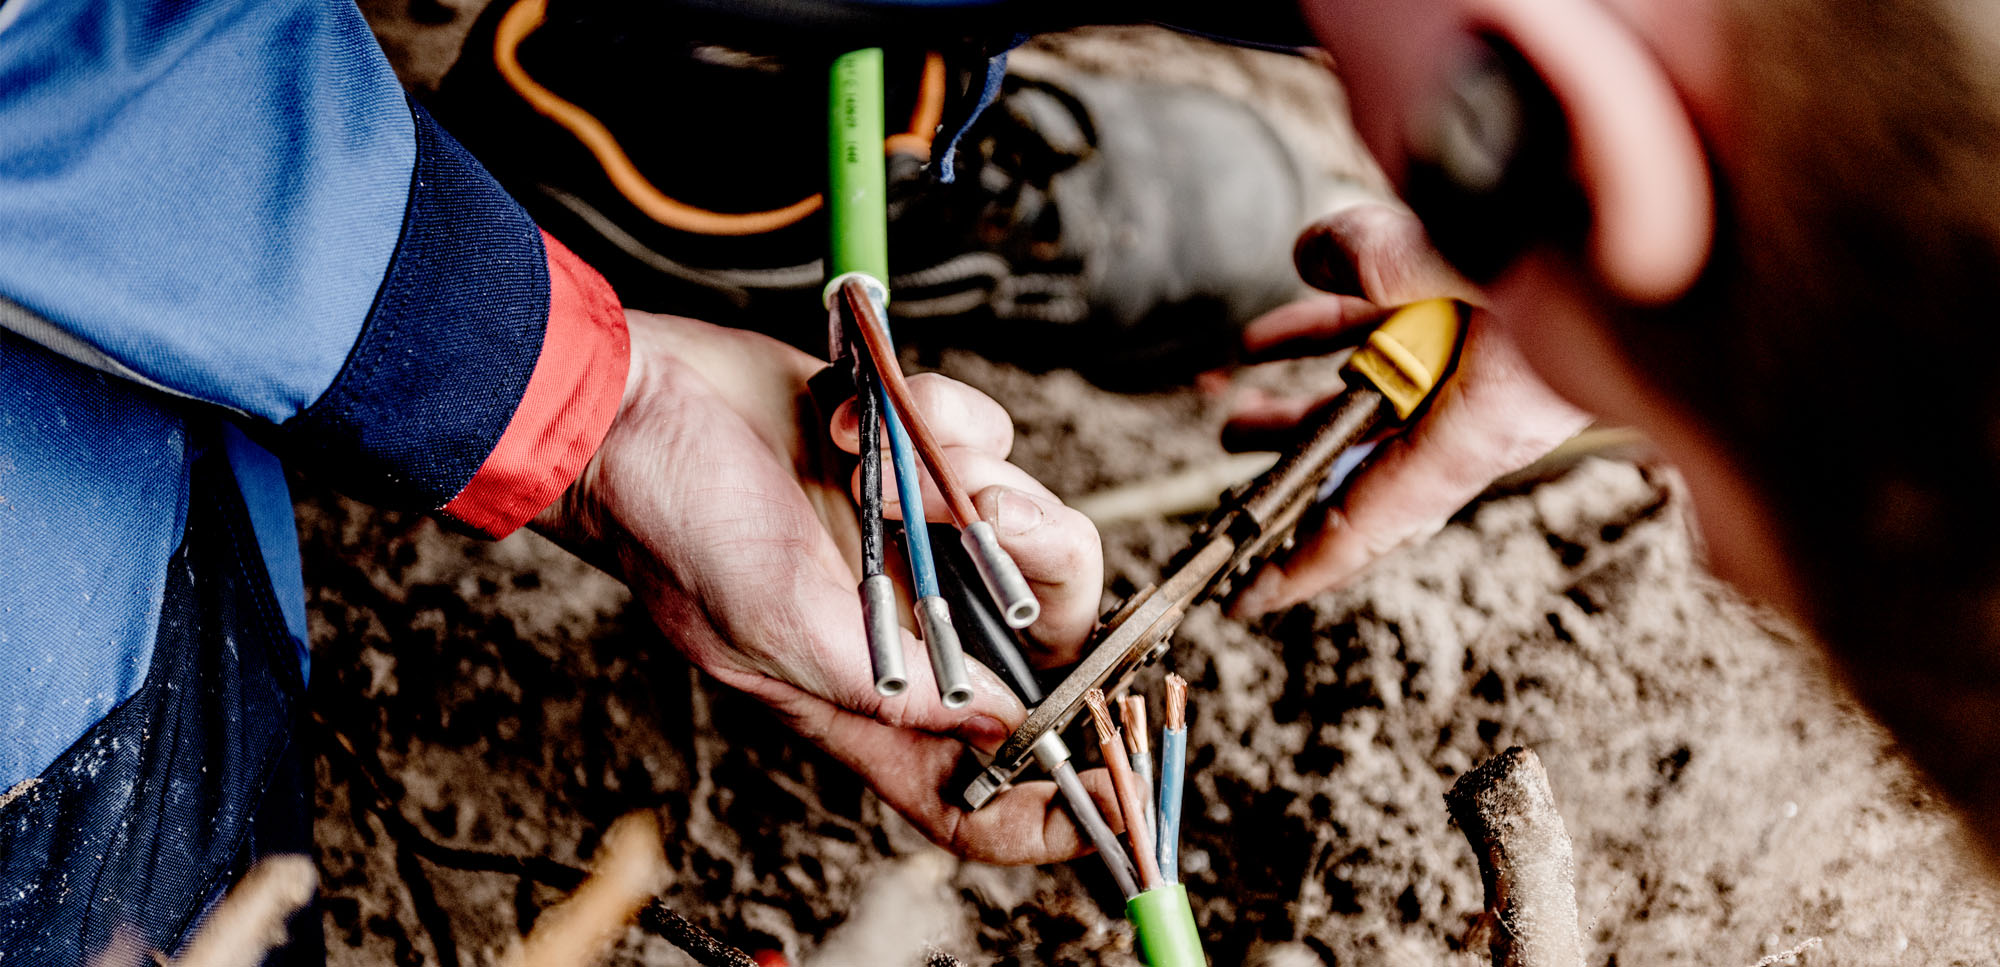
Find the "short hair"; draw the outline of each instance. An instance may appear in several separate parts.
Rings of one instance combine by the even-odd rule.
[[[1721,202],[1716,256],[1689,299],[1666,310],[1632,312],[1615,328],[1619,340],[1667,391],[1686,401],[1747,472],[1772,510],[1817,630],[1842,661],[1855,688],[1947,792],[1970,809],[1989,846],[2000,845],[2000,310],[2000,85],[1995,85],[2000,17],[1981,4],[1931,0],[1731,0],[1723,5],[1730,131],[1707,131]]]

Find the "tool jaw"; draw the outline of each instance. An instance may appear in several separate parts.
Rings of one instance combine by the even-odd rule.
[[[1221,505],[1168,567],[1164,578],[1123,603],[1094,638],[1081,663],[1031,712],[961,795],[975,810],[1004,788],[1026,767],[1038,743],[1065,730],[1081,711],[1086,693],[1100,687],[1108,696],[1123,692],[1131,675],[1162,656],[1186,611],[1212,598],[1226,598],[1264,562],[1292,547],[1295,529],[1318,500],[1340,454],[1367,437],[1377,426],[1409,419],[1450,369],[1463,334],[1460,306],[1448,300],[1433,300],[1404,307],[1380,327],[1348,365],[1349,387],[1327,411],[1309,439],[1248,485],[1225,492]]]
[[[1122,692],[1133,674],[1162,657],[1187,610],[1203,602],[1232,593],[1237,582],[1289,545],[1294,528],[1315,500],[1339,453],[1365,437],[1392,409],[1384,405],[1383,395],[1365,386],[1352,387],[1311,439],[1246,488],[1235,489],[1169,568],[1161,583],[1144,588],[1118,608],[1088,646],[1083,661],[1040,702],[960,795],[975,810],[1012,782],[1030,762],[1038,742],[1064,731],[1082,710],[1086,693],[1097,687],[1112,695]]]

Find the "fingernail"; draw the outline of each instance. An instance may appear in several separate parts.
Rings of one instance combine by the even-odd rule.
[[[995,528],[1001,534],[1015,536],[1027,533],[1041,526],[1045,519],[1045,515],[1039,503],[1021,492],[1003,488],[996,499],[996,511]]]
[[[1351,262],[1340,248],[1334,233],[1323,224],[1308,229],[1296,242],[1294,252],[1294,264],[1303,281],[1313,288],[1340,294],[1361,295],[1362,286]]]
[[[969,719],[958,729],[961,739],[984,753],[995,752],[1011,734],[1012,730],[999,720],[989,715],[976,715]]]

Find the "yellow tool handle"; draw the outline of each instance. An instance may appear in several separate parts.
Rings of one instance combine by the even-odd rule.
[[[1346,366],[1364,377],[1378,389],[1396,410],[1399,419],[1407,419],[1423,402],[1450,367],[1459,342],[1462,321],[1458,304],[1451,299],[1436,299],[1413,303],[1399,310],[1373,331]]]

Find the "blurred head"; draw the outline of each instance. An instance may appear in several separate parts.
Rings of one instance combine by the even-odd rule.
[[[1968,0],[1305,0],[1310,18],[1339,65],[1363,136],[1394,179],[1423,173],[1441,104],[1462,96],[1474,51],[1500,48],[1543,84],[1568,136],[1552,175],[1586,215],[1576,228],[1490,224],[1459,235],[1476,257],[1483,237],[1507,241],[1487,284],[1492,306],[1553,386],[1600,416],[1648,429],[1687,474],[1717,571],[1811,623],[1843,660],[1856,687],[1946,788],[1975,810],[1976,826],[2000,837],[2000,618],[2000,244],[2000,13]],[[1419,210],[1430,222],[1454,213]]]

